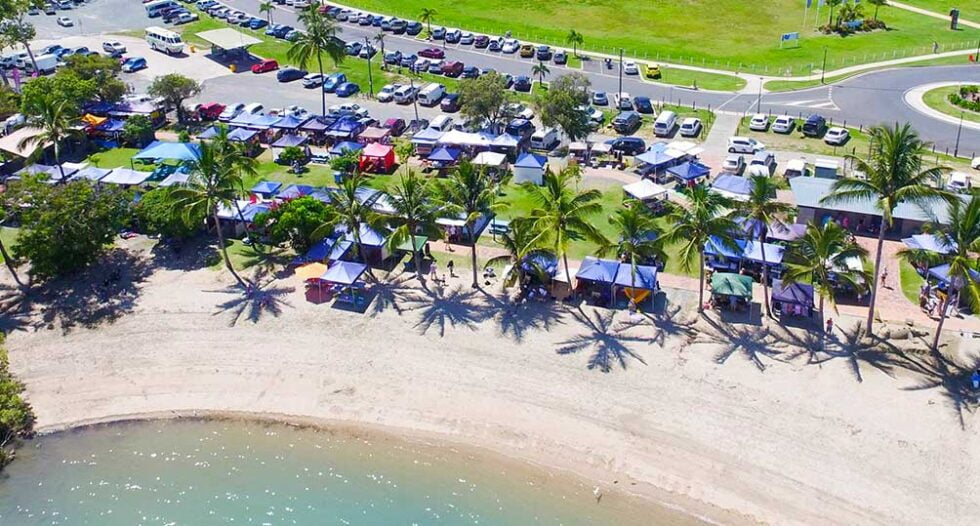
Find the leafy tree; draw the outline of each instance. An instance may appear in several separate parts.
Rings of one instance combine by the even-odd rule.
[[[437,180],[436,192],[437,198],[442,208],[441,213],[450,218],[464,218],[466,232],[471,244],[471,251],[473,280],[472,287],[478,287],[475,223],[481,217],[491,212],[495,194],[496,187],[492,179],[485,170],[479,169],[466,160],[456,167],[446,179]]]
[[[43,101],[39,114],[33,115],[29,118],[29,124],[41,130],[37,134],[26,137],[20,141],[18,147],[24,149],[33,146],[37,147],[30,158],[36,158],[43,153],[45,145],[50,143],[53,147],[54,161],[58,165],[61,182],[65,181],[64,169],[60,160],[61,145],[68,139],[80,136],[81,133],[75,125],[75,116],[69,112],[65,101],[56,102],[51,96]]]
[[[571,242],[576,241],[588,240],[602,247],[608,246],[609,242],[594,225],[594,216],[601,211],[601,192],[595,189],[580,191],[572,186],[578,176],[578,171],[566,169],[555,174],[549,170],[544,174],[542,187],[528,183],[524,186],[536,208],[530,216],[534,221],[536,228],[544,232],[556,256],[562,258],[565,268],[567,282],[572,283],[568,265],[568,252]]]
[[[500,122],[506,115],[506,107],[514,100],[512,93],[506,89],[506,84],[503,76],[494,72],[472,79],[465,79],[459,83],[460,111],[464,116],[470,119],[484,119],[493,130],[497,130]]]
[[[589,91],[590,83],[587,77],[579,73],[572,73],[559,77],[551,82],[548,90],[537,95],[535,101],[542,123],[546,126],[559,128],[570,141],[580,140],[588,136],[591,130],[588,115],[582,110],[582,106],[589,104]]]
[[[25,19],[30,7],[42,7],[44,3],[40,0],[0,0],[0,44],[4,47],[13,44],[20,44],[24,47],[36,72],[37,68],[35,57],[30,45],[36,36],[36,28]]]
[[[323,55],[326,54],[338,67],[346,56],[345,43],[337,37],[342,30],[333,20],[321,14],[318,10],[316,5],[311,5],[310,8],[304,10],[299,17],[305,26],[305,31],[300,33],[298,38],[291,45],[287,53],[287,58],[297,63],[300,68],[306,69],[311,60],[316,59],[319,74],[323,75]],[[326,114],[325,92],[321,89],[321,114]]]
[[[776,200],[776,190],[784,186],[783,180],[761,175],[757,175],[750,178],[751,184],[750,192],[746,201],[740,203],[738,208],[756,231],[755,235],[760,246],[767,241],[768,230],[770,225],[784,222],[794,208],[790,205]],[[769,298],[769,269],[765,251],[762,249],[762,281],[764,289],[765,310],[768,316],[772,316]]]
[[[171,188],[160,187],[143,194],[139,202],[134,207],[135,216],[143,234],[158,235],[165,239],[186,239],[194,236],[199,232],[204,224],[205,216],[201,210],[195,210],[187,215],[173,206],[174,199],[171,194]]]
[[[532,75],[538,76],[540,85],[544,83],[544,78],[550,74],[550,69],[542,62],[544,61],[540,61],[532,67]]]
[[[577,47],[584,43],[584,36],[580,33],[573,29],[569,31],[568,35],[566,37],[566,43],[573,46],[573,55],[577,56]]]
[[[825,3],[829,6],[829,10],[828,25],[833,24],[833,16],[835,8],[843,4],[845,0],[825,0]]]
[[[12,211],[19,209],[19,203],[18,199],[20,192],[16,191],[12,191],[8,187],[7,191],[0,193],[0,227],[4,226],[14,213]],[[17,262],[8,250],[1,236],[0,238],[0,256],[3,260],[5,265],[19,288],[26,289],[26,285],[21,280],[16,268]]]
[[[272,13],[276,8],[275,4],[270,1],[265,1],[260,4],[258,10],[259,14],[265,13],[267,17],[267,23],[272,25]]]
[[[896,123],[893,127],[876,126],[869,129],[869,134],[873,147],[870,161],[851,155],[847,156],[856,169],[866,174],[866,179],[843,178],[835,182],[829,194],[821,200],[822,204],[843,204],[873,200],[875,208],[882,214],[875,259],[874,276],[871,286],[866,332],[871,335],[885,231],[893,225],[893,213],[901,202],[927,207],[940,199],[951,200],[956,198],[941,189],[941,177],[948,169],[943,167],[923,168],[923,158],[928,152],[927,145],[908,124],[900,126]]]
[[[421,10],[419,17],[420,22],[425,23],[427,27],[427,31],[430,36],[432,32],[431,28],[431,24],[435,17],[438,13],[435,8],[430,8],[426,7]]]
[[[706,244],[713,238],[723,246],[733,250],[738,250],[733,236],[738,226],[726,211],[734,208],[734,203],[729,199],[719,194],[712,192],[703,184],[692,187],[685,188],[680,191],[688,201],[688,206],[671,206],[666,217],[666,224],[670,226],[664,237],[664,242],[670,244],[677,243],[681,245],[678,255],[686,270],[690,271],[695,263],[699,267],[699,294],[698,313],[703,312],[703,300],[705,270],[704,253]]]
[[[334,212],[331,219],[323,224],[315,231],[314,236],[321,239],[332,234],[338,225],[342,225],[353,238],[354,248],[364,264],[368,264],[360,233],[362,225],[379,232],[385,232],[384,223],[385,219],[371,208],[377,198],[363,199],[363,192],[366,187],[367,178],[360,174],[356,174],[344,180],[338,191],[333,194],[330,205]],[[373,277],[369,266],[368,274]]]
[[[96,190],[92,184],[83,180],[60,185],[51,185],[34,178],[28,178],[23,181],[24,210],[22,214],[22,229],[13,248],[16,256],[31,262],[30,274],[41,280],[65,274],[83,268],[96,260],[113,241],[117,231],[125,225],[128,214],[129,195],[125,191],[112,187]]]
[[[256,216],[254,222],[261,230],[265,232],[271,242],[277,245],[288,242],[291,247],[298,253],[304,253],[324,237],[314,235],[319,227],[325,223],[335,221],[335,211],[326,204],[315,198],[308,196],[304,196],[296,199],[292,199]]]
[[[116,75],[122,70],[118,59],[100,55],[72,55],[68,57],[65,70],[73,73],[83,80],[90,80],[94,83],[95,95],[100,101],[113,103],[121,100],[128,88]]]
[[[172,73],[156,77],[146,91],[152,96],[164,99],[168,105],[176,109],[178,122],[184,122],[184,113],[183,102],[187,99],[199,94],[202,88],[198,82],[192,79],[177,73]]]
[[[407,242],[411,245],[413,261],[418,279],[422,281],[421,262],[421,257],[415,245],[413,237],[434,224],[435,216],[437,211],[431,198],[431,189],[426,179],[420,176],[414,170],[408,170],[405,174],[401,175],[397,181],[388,188],[388,193],[392,198],[390,202],[392,207],[395,211],[394,218],[395,227],[388,241],[391,248],[397,247]]]
[[[16,445],[19,438],[28,436],[33,430],[35,419],[32,408],[23,396],[25,386],[11,373],[6,351],[0,347],[0,469],[12,460],[14,455],[11,447]]]
[[[502,277],[504,286],[509,287],[517,283],[522,289],[527,280],[527,276],[524,263],[529,262],[528,258],[541,254],[553,255],[550,249],[544,246],[546,232],[537,228],[532,218],[520,218],[510,221],[509,230],[498,238],[507,254],[491,258],[487,264],[492,265],[502,261],[510,263],[510,270]],[[539,278],[546,278],[546,272],[533,263],[529,264],[531,271],[537,274]]]
[[[330,166],[333,170],[341,172],[347,175],[353,174],[356,171],[359,164],[360,154],[359,152],[351,150],[345,148],[340,155],[333,157],[330,161]]]
[[[20,95],[7,85],[0,85],[0,119],[4,119],[9,116],[19,111],[20,103]]]
[[[127,119],[124,123],[122,133],[123,137],[126,142],[140,147],[144,145],[148,140],[154,136],[154,127],[152,121],[147,117],[143,115],[136,115]]]
[[[301,163],[306,160],[306,154],[302,148],[295,146],[291,146],[283,149],[283,150],[279,155],[277,160],[282,164],[290,166],[294,165],[296,163]]]
[[[614,248],[617,256],[629,262],[631,269],[631,287],[635,288],[637,260],[643,261],[653,259],[665,264],[667,260],[667,255],[664,249],[662,236],[656,236],[657,229],[656,220],[647,207],[643,203],[636,201],[630,201],[626,207],[618,209],[610,219],[610,224],[614,226],[619,236],[618,243],[610,245],[602,250],[607,253]]]
[[[43,107],[47,99],[53,99],[65,103],[65,111],[78,117],[81,108],[85,103],[95,98],[98,93],[96,82],[92,79],[83,79],[74,72],[69,70],[63,69],[53,76],[49,76],[36,78],[23,85],[21,92],[21,112],[28,116],[35,116],[43,113]]]

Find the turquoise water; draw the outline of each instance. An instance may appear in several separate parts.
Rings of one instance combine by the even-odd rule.
[[[463,453],[452,448],[421,444],[380,436],[358,437],[310,428],[232,420],[179,420],[117,424],[46,436],[27,443],[0,482],[0,525],[193,525],[226,524],[274,525],[289,524],[345,525],[533,525],[676,524],[621,498],[608,495],[597,505],[590,487],[509,461]]]

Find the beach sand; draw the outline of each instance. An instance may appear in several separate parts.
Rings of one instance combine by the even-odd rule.
[[[980,517],[980,439],[975,414],[954,402],[949,388],[914,389],[933,379],[885,355],[845,353],[812,365],[806,352],[774,342],[768,328],[758,325],[699,322],[692,328],[694,299],[688,291],[666,291],[677,312],[630,323],[627,312],[539,303],[519,307],[501,302],[499,293],[474,291],[460,278],[427,296],[414,281],[388,283],[365,314],[306,302],[300,282],[289,276],[265,288],[271,300],[257,311],[228,290],[229,276],[222,272],[173,268],[148,271],[114,300],[69,311],[96,326],[63,328],[55,313],[6,320],[15,329],[7,339],[13,371],[25,382],[42,431],[138,416],[241,412],[280,416],[287,420],[369,428],[473,446],[585,478],[613,495],[621,491],[724,524],[974,524]],[[90,312],[123,311],[111,323]]]

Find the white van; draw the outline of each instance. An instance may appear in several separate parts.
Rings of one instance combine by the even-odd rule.
[[[442,114],[434,118],[430,123],[429,127],[437,130],[441,132],[447,131],[451,128],[453,124],[453,120],[450,116]]]
[[[654,124],[654,131],[655,135],[660,137],[669,136],[673,131],[677,123],[677,116],[673,111],[666,110],[659,115]]]
[[[418,103],[427,106],[434,106],[439,103],[439,102],[445,93],[445,88],[443,85],[436,83],[429,83],[418,95]]]
[[[393,98],[396,103],[401,104],[407,104],[413,102],[418,89],[410,85],[406,85],[400,87],[394,91]]]
[[[184,45],[179,34],[169,30],[154,26],[146,28],[146,40],[152,49],[162,51],[168,54],[174,55],[183,53],[184,49]]]
[[[557,129],[553,128],[544,128],[534,132],[531,136],[530,141],[530,146],[532,149],[545,150],[549,150],[557,146],[559,142]]]
[[[160,17],[162,9],[171,8],[176,8],[180,5],[174,0],[155,0],[144,4],[147,15],[151,18]]]
[[[52,54],[46,54],[44,55],[36,56],[34,62],[36,62],[39,75],[45,75],[54,73],[58,64],[58,57]],[[34,65],[28,58],[25,64],[25,69],[29,72],[33,71]]]

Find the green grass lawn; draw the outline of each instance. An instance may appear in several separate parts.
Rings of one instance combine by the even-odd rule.
[[[509,29],[516,38],[563,46],[569,30],[577,30],[585,36],[584,51],[615,53],[622,47],[628,55],[643,60],[701,65],[714,68],[784,75],[800,75],[809,69],[811,63],[820,63],[827,47],[829,69],[879,60],[886,54],[890,57],[931,52],[932,42],[966,47],[968,42],[975,44],[980,31],[971,28],[955,32],[945,30],[948,22],[891,7],[881,7],[879,18],[889,24],[890,30],[847,36],[825,36],[813,30],[817,23],[815,10],[810,9],[808,28],[801,31],[805,3],[801,0],[771,0],[764,2],[745,2],[741,0],[703,0],[636,2],[629,0],[600,0],[589,2],[554,2],[542,0],[487,2],[480,0],[348,0],[345,4],[415,20],[424,6],[438,10],[435,23],[456,26],[485,33],[502,34]],[[780,34],[800,30],[803,36],[799,46],[780,48]],[[821,10],[819,23],[824,23],[830,11],[826,8]]]
[[[919,299],[919,290],[925,281],[908,262],[903,259],[900,262],[900,279],[902,291],[906,298],[914,304],[918,305]]]
[[[116,148],[90,154],[85,161],[97,167],[107,169],[111,169],[120,167],[127,168],[131,168],[131,158],[141,150],[134,148]],[[138,163],[132,163],[132,168],[137,170],[146,171],[152,171],[153,165]]]
[[[569,53],[566,66],[570,68],[578,69],[582,69],[582,60],[579,56]]]
[[[980,4],[975,1],[953,0],[903,0],[903,3],[917,7],[930,10],[947,16],[951,9],[958,8],[960,12],[960,18],[975,22],[980,23]]]
[[[781,92],[805,89],[819,86],[822,84],[820,79],[803,81],[774,80],[766,82],[764,86],[767,91],[774,92]],[[970,64],[967,55],[961,55],[961,56],[947,57],[918,61],[909,64],[903,67],[921,67],[951,65],[966,65]],[[869,69],[851,74],[825,78],[823,83],[829,84],[841,81],[857,75],[885,68],[869,68]]]
[[[736,91],[745,87],[746,81],[740,77],[732,75],[717,74],[679,68],[673,68],[661,66],[661,77],[657,79],[650,79],[650,81],[673,85],[688,87],[696,86],[701,89],[721,91]],[[645,79],[646,69],[645,63],[641,68]]]
[[[802,122],[798,120],[794,132],[787,134],[776,133],[771,131],[763,132],[751,131],[748,126],[752,116],[746,116],[741,122],[737,133],[742,136],[752,137],[766,145],[769,150],[783,150],[817,155],[840,156],[847,154],[852,154],[860,156],[867,155],[869,143],[866,134],[854,128],[848,128],[851,138],[845,145],[836,147],[826,144],[822,138],[804,137],[801,132]]]
[[[955,105],[949,100],[949,95],[959,91],[959,86],[948,86],[931,90],[925,93],[922,100],[931,108],[954,117],[958,118],[962,115],[964,120],[975,122],[980,122],[980,113],[965,109]]]
[[[0,238],[8,252],[11,251],[14,244],[19,233],[19,228],[9,227],[0,227]],[[0,261],[4,261],[2,255],[0,255]]]

